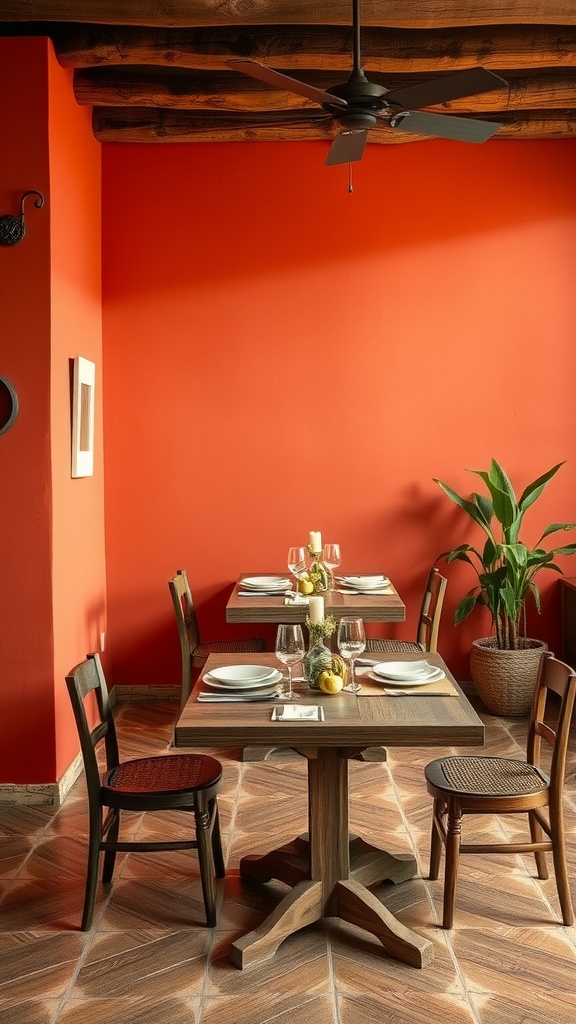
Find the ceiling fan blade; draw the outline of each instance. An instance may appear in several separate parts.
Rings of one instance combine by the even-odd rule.
[[[398,104],[404,108],[417,109],[500,88],[508,88],[508,83],[501,77],[481,67],[476,67],[426,81],[388,92],[383,98],[387,103]]]
[[[336,107],[346,108],[348,104],[346,100],[283,74],[251,60],[237,59],[231,59],[226,62],[231,68],[263,82],[273,87],[298,94],[312,100],[320,105],[328,103]]]
[[[392,116],[389,121],[390,128],[410,133],[426,136],[478,143],[486,141],[502,126],[498,123],[483,121],[470,118],[459,117],[423,112],[404,111]]]
[[[367,132],[365,129],[356,131],[342,131],[334,138],[324,165],[331,166],[356,162],[362,159],[367,139]]]

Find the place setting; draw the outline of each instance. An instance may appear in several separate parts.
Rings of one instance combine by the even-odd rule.
[[[205,672],[202,678],[202,686],[207,688],[200,691],[197,697],[198,702],[246,702],[269,701],[280,699],[282,695],[282,672],[275,668],[255,665],[231,665]]]
[[[456,691],[442,668],[424,660],[390,661],[364,664],[362,679],[362,695],[377,694],[391,696],[419,695],[426,696],[437,695],[442,696],[457,695]]]
[[[385,574],[378,574],[362,575],[359,574],[355,575],[335,576],[335,581],[339,592],[355,595],[374,596],[385,594],[390,592],[390,580]]]
[[[261,576],[255,576],[245,577],[240,580],[238,591],[238,597],[271,597],[296,595],[296,592],[291,589],[290,581],[287,576],[277,575],[263,575]]]

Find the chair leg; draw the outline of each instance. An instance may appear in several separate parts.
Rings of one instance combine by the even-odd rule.
[[[444,884],[443,915],[443,929],[452,929],[453,923],[455,897],[459,866],[462,816],[460,802],[452,799],[448,804],[448,815],[446,835],[445,879]]]
[[[226,874],[222,847],[217,799],[215,799],[211,802],[210,813],[212,817],[212,848],[215,872],[218,878],[224,878]]]
[[[562,913],[563,925],[572,926],[574,922],[574,917],[569,883],[565,849],[564,827],[561,812],[558,820],[554,819],[551,809],[551,829],[552,849],[556,883]]]
[[[534,843],[540,843],[543,839],[543,831],[534,812],[530,811],[528,813],[531,841]],[[547,866],[545,853],[542,851],[534,851],[537,873],[539,879],[544,880],[548,879],[549,875]]]
[[[90,829],[88,849],[88,859],[85,894],[81,927],[81,931],[89,931],[92,923],[97,891],[101,833],[100,810],[97,819],[90,817]]]
[[[195,817],[197,846],[200,872],[207,923],[207,927],[215,927],[216,921],[214,864],[209,810],[204,802],[199,802],[196,806],[194,811]]]
[[[440,799],[434,799],[431,831],[430,864],[429,873],[429,880],[438,880],[442,848],[442,843],[439,829],[440,825],[441,815],[444,805]]]
[[[103,884],[109,884],[112,880],[116,859],[116,850],[106,850],[104,856],[104,860],[102,878]],[[120,821],[120,810],[114,809],[110,811],[112,818],[112,822],[107,832],[106,837],[107,841],[113,843],[118,841]]]

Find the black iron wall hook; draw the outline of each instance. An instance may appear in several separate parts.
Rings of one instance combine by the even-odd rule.
[[[38,196],[33,205],[40,209],[44,204],[44,198],[42,194],[35,190],[24,192],[21,199],[21,204],[20,219],[9,214],[0,217],[0,244],[6,246],[11,246],[16,244],[21,241],[25,234],[24,213],[24,202],[27,197],[33,195]]]

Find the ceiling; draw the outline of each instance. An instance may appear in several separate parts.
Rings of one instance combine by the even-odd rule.
[[[346,80],[352,66],[351,0],[142,0],[0,0],[0,35],[49,35],[61,66],[74,69],[74,91],[78,103],[92,105],[94,137],[103,142],[179,142],[332,139],[335,130],[329,121],[314,122],[324,113],[313,100],[268,85],[233,70],[227,61],[235,57],[252,59],[322,89]],[[504,77],[509,86],[427,108],[433,111],[496,121],[501,125],[493,139],[563,139],[576,137],[576,5],[573,0],[369,0],[360,0],[362,64],[371,82],[394,89],[479,65]],[[390,129],[384,121],[369,131],[370,143],[409,143],[423,136]],[[299,109],[304,120],[302,124],[287,124]]]

